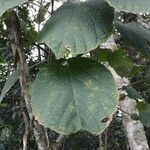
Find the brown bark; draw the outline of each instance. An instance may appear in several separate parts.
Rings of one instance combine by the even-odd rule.
[[[45,128],[41,125],[38,123],[39,122],[35,120],[33,124],[34,124],[34,136],[35,136],[38,147],[38,150],[50,150],[49,143],[46,135]]]

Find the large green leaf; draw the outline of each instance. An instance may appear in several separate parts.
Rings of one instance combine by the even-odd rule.
[[[150,56],[150,30],[147,29],[141,26],[136,23],[132,22],[126,24],[120,23],[115,23],[115,26],[119,32],[120,32],[124,39],[127,43],[128,44],[134,47],[139,50],[142,54],[148,57]]]
[[[27,2],[27,0],[0,0],[0,16],[8,9],[14,7],[23,3]]]
[[[106,128],[106,123],[101,122],[103,119],[111,115],[115,110],[117,103],[117,91],[115,86],[113,80],[111,73],[102,65],[90,59],[86,58],[74,58],[62,63],[54,63],[42,69],[38,74],[34,83],[32,87],[31,94],[32,105],[33,111],[36,117],[43,125],[60,133],[67,134],[74,133],[80,130],[86,130],[90,132],[95,134],[102,131]]]
[[[2,101],[5,95],[16,82],[18,80],[19,76],[21,73],[21,72],[19,69],[17,70],[10,75],[7,80],[5,84],[1,94],[0,97],[0,103]]]
[[[47,22],[41,32],[40,36],[40,40],[41,42],[45,42],[52,50],[55,54],[56,54],[57,58],[63,57],[70,52],[74,55],[85,53],[89,51],[94,49],[108,38],[112,32],[113,29],[112,24],[114,14],[113,12],[113,8],[108,5],[105,1],[101,0],[88,0],[84,2],[80,2],[79,0],[77,1],[71,1],[67,2],[60,7],[52,16]]]
[[[106,0],[107,2],[117,10],[122,11],[124,11],[136,13],[150,13],[150,0]]]

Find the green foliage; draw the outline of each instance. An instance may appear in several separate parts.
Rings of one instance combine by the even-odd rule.
[[[150,117],[149,119],[150,113],[150,104],[147,104],[143,110],[142,108],[139,112],[139,117],[141,121],[143,124],[144,125],[148,127],[150,127]]]
[[[0,17],[6,10],[21,4],[27,2],[27,0],[0,0]]]
[[[1,55],[0,57],[0,64],[4,62],[4,61]]]
[[[107,2],[117,10],[121,11],[125,11],[135,13],[139,13],[137,14],[142,13],[150,13],[150,0],[106,0]]]
[[[105,1],[101,0],[89,0],[84,2],[76,1],[70,1],[65,3],[57,10],[54,13],[47,22],[41,32],[40,36],[40,40],[41,42],[45,42],[52,50],[55,54],[57,58],[59,58],[63,57],[69,53],[73,55],[75,55],[85,53],[90,51],[94,49],[107,39],[111,34],[113,30],[112,22],[113,20],[113,10]]]
[[[18,80],[19,76],[21,73],[21,71],[19,70],[17,70],[11,74],[8,78],[6,82],[4,87],[0,96],[0,103],[2,101],[5,95],[16,82]]]
[[[131,116],[132,119],[136,121],[139,120],[139,115],[136,113],[132,113]]]
[[[111,67],[113,67],[114,70],[121,76],[126,76],[130,75],[130,73],[132,70],[134,65],[132,61],[126,56],[123,50],[116,50],[111,54],[109,55],[108,60],[109,63]]]
[[[123,87],[123,91],[124,89],[127,93],[129,98],[136,100],[142,99],[142,97],[139,92],[134,89],[130,84],[129,86]]]
[[[61,63],[53,63],[43,69],[39,72],[33,85],[31,94],[32,104],[33,110],[36,117],[42,124],[51,129],[53,129],[59,133],[67,134],[74,133],[80,130],[86,130],[90,132],[95,134],[102,131],[106,128],[106,123],[101,122],[103,119],[110,116],[114,111],[117,104],[117,91],[115,86],[113,80],[111,73],[102,65],[90,59],[86,58],[73,58]]]
[[[108,62],[111,67],[113,67],[114,70],[121,76],[129,76],[131,72],[133,69],[134,65],[132,61],[127,57],[126,56],[124,51],[120,49],[113,51],[112,51],[108,49],[97,49],[96,54],[96,56],[91,55],[93,59],[98,61],[99,62]]]
[[[142,101],[137,101],[137,108],[140,112],[140,110],[144,110],[145,109],[147,104],[146,105],[145,101],[141,100]]]
[[[147,57],[150,57],[150,30],[147,29],[141,26],[136,23],[132,22],[131,22],[127,24],[119,23],[115,23],[115,27],[117,28],[118,32],[120,32],[126,42],[126,44],[134,47],[140,52]]]
[[[22,43],[24,47],[26,47],[30,46],[37,41],[38,34],[37,33],[34,29],[29,29],[25,34],[23,40],[23,42]]]

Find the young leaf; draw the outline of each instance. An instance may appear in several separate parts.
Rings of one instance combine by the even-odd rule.
[[[5,84],[1,94],[0,97],[0,103],[2,101],[5,95],[16,82],[18,80],[19,76],[21,73],[21,72],[19,69],[17,70],[10,75],[7,80]]]
[[[111,34],[113,30],[113,26],[112,24],[114,15],[113,8],[108,5],[105,1],[101,0],[88,0],[84,2],[78,1],[69,1],[63,4],[60,8],[56,10],[50,19],[48,20],[40,34],[40,41],[45,43],[50,47],[57,57],[58,58],[64,57],[65,54],[69,52],[74,55],[85,53],[90,51],[94,49],[107,39]]]
[[[140,51],[138,52],[140,52],[144,55],[148,57],[150,57],[150,30],[147,29],[141,26],[136,23],[132,22],[131,22],[127,24],[119,23],[115,23],[115,27],[117,28],[118,32],[120,32],[127,44],[128,44],[134,47]]]
[[[27,0],[0,0],[0,17],[6,10],[21,4],[27,2]]]
[[[106,127],[106,123],[102,122],[103,119],[113,114],[117,105],[117,101],[118,95],[111,73],[102,65],[90,59],[86,58],[72,58],[63,63],[53,63],[46,67],[41,70],[38,74],[34,83],[32,87],[31,96],[32,105],[33,111],[36,117],[43,125],[60,133],[67,134],[74,133],[80,130],[86,130],[96,135],[99,131],[103,131]]]
[[[135,13],[150,13],[150,0],[106,0],[107,2],[117,10],[121,11],[125,11]]]

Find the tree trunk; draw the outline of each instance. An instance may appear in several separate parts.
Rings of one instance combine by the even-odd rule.
[[[136,101],[126,96],[125,99],[120,101],[119,104],[120,109],[122,113],[123,126],[125,131],[126,136],[129,144],[130,149],[133,150],[149,150],[148,142],[145,133],[144,128],[142,124],[139,120],[137,121],[136,121],[131,118],[131,114],[134,113],[138,113],[138,110],[136,108]],[[112,73],[114,77],[116,84],[118,88],[119,89],[123,87],[123,86],[127,86],[129,83],[130,82],[126,79],[124,79],[117,75],[114,70],[110,67],[108,67],[109,69]],[[125,93],[124,91],[120,91],[120,94],[124,94]]]
[[[149,150],[149,148],[148,143],[146,138],[144,129],[142,123],[140,121],[136,121],[132,119],[131,120],[131,116],[127,114],[136,113],[134,112],[138,113],[138,111],[136,109],[136,101],[131,99],[127,97],[122,101],[120,101],[119,106],[120,104],[120,109],[124,111],[124,112],[122,112],[123,121],[123,125],[125,130],[126,136],[128,140],[129,145],[131,150]],[[127,113],[124,113],[125,111]]]

